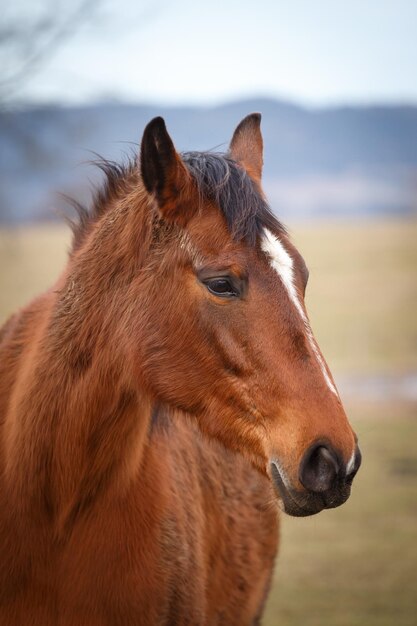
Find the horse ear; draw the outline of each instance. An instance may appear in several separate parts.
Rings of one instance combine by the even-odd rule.
[[[156,117],[149,122],[144,131],[141,146],[140,166],[143,183],[147,191],[155,197],[160,211],[163,218],[172,222],[177,222],[183,225],[188,221],[193,206],[190,196],[192,181],[189,173],[180,156],[175,149],[173,142],[167,131],[165,123],[162,117]]]
[[[234,131],[229,150],[230,154],[234,160],[240,163],[247,171],[250,176],[259,182],[262,176],[263,158],[263,140],[260,128],[261,120],[261,113],[251,113],[242,120]]]

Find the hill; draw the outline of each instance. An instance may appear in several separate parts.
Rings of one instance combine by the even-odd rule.
[[[265,146],[265,186],[274,209],[279,215],[300,217],[328,214],[343,215],[350,214],[411,213],[417,209],[417,106],[382,106],[309,109],[284,102],[263,99],[240,101],[212,108],[184,107],[166,107],[120,104],[99,104],[87,107],[69,108],[50,107],[0,113],[0,219],[3,223],[52,218],[59,203],[53,192],[63,191],[86,201],[90,192],[89,178],[98,181],[98,172],[89,165],[79,165],[94,158],[93,151],[111,159],[120,160],[123,155],[137,149],[133,142],[139,142],[145,124],[156,114],[164,117],[178,149],[226,149],[233,129],[243,116],[254,110],[262,111]]]

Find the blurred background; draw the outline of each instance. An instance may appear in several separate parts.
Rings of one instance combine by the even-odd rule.
[[[0,321],[54,281],[64,264],[71,236],[59,214],[68,210],[58,191],[88,203],[101,178],[90,162],[97,153],[116,161],[136,152],[144,126],[154,115],[163,115],[178,149],[226,149],[234,127],[247,112],[262,111],[265,147],[264,185],[274,211],[285,222],[311,270],[307,302],[316,336],[334,374],[362,447],[363,463],[348,503],[339,509],[304,519],[283,518],[281,550],[264,621],[265,626],[384,626],[417,624],[417,292],[417,5],[413,0],[285,1],[212,0],[209,4],[186,0],[17,0],[3,7],[0,32]]]

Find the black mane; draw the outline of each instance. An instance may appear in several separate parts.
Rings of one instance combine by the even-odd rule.
[[[186,152],[181,155],[183,160],[197,184],[201,196],[214,201],[221,209],[232,237],[238,241],[244,240],[251,245],[255,245],[257,239],[265,227],[275,232],[286,232],[284,226],[277,220],[257,186],[242,167],[225,154],[209,152]],[[78,215],[77,223],[69,221],[74,234],[72,250],[76,250],[81,245],[93,224],[99,220],[113,201],[131,189],[132,184],[139,184],[139,169],[136,158],[129,159],[126,164],[119,164],[101,158],[94,163],[105,175],[105,183],[96,193],[90,211],[72,198],[67,198]]]
[[[254,182],[249,176],[244,168],[240,166],[227,155],[209,152],[186,152],[181,155],[203,196],[214,200],[221,210],[226,220],[230,232],[233,238],[238,241],[245,240],[251,245],[255,245],[257,238],[265,227],[277,232],[285,232],[285,228],[276,218]]]

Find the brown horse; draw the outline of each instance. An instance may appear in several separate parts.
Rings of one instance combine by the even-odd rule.
[[[361,458],[329,370],[311,332],[303,301],[308,274],[304,261],[270,211],[261,190],[262,142],[259,113],[243,119],[234,134],[228,154],[194,153],[178,155],[160,117],[150,122],[143,135],[140,163],[123,168],[107,163],[107,184],[89,215],[81,210],[69,263],[55,286],[7,321],[0,336],[0,412],[1,418],[0,501],[0,625],[7,626],[251,625],[259,623],[269,584],[277,546],[277,515],[274,500],[291,515],[309,515],[345,502]]]

